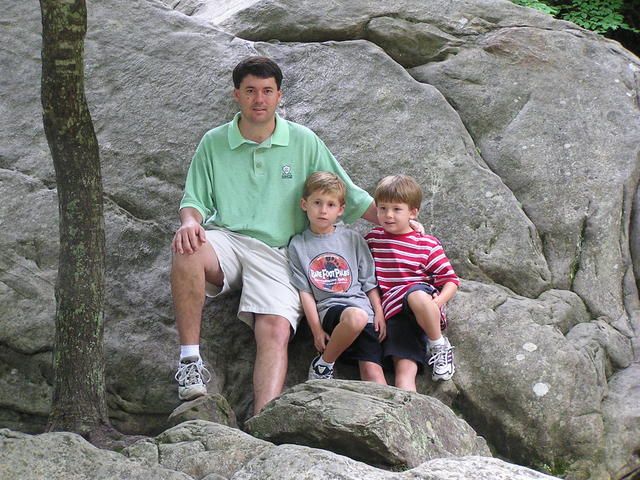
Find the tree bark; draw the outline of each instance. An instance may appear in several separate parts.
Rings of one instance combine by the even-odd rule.
[[[58,275],[56,285],[56,330],[53,360],[55,378],[53,398],[48,429],[71,431],[90,438],[93,431],[110,428],[106,403],[103,340],[104,325],[103,310],[105,255],[103,193],[98,145],[84,90],[84,42],[87,26],[85,0],[40,0],[43,27],[41,96],[44,128],[55,167],[59,208],[60,250]]]

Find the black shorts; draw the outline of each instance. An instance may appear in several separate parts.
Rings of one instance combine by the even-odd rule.
[[[367,361],[382,365],[382,347],[379,341],[377,332],[375,332],[373,323],[368,323],[363,330],[355,340],[339,357],[338,361],[356,365],[358,361]],[[339,323],[342,312],[349,307],[342,305],[330,307],[323,319],[322,325],[324,330],[330,335]]]
[[[426,356],[427,336],[417,322],[413,314],[402,311],[387,320],[387,335],[382,345],[384,358],[393,357],[414,360],[418,365],[421,372],[427,361]]]

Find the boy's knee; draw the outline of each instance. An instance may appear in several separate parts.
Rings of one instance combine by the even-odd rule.
[[[340,321],[352,329],[360,331],[364,329],[368,322],[369,317],[366,311],[359,308],[353,307],[348,307],[343,313]]]
[[[420,307],[425,307],[429,305],[436,305],[432,296],[426,292],[422,290],[416,290],[408,294],[407,299],[410,308],[414,309]]]

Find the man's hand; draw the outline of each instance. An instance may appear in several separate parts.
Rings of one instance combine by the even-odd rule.
[[[425,232],[424,226],[422,224],[415,220],[411,220],[410,219],[409,224],[413,230],[421,234],[424,234]]]
[[[177,231],[172,241],[172,249],[173,253],[185,254],[183,253],[193,254],[207,241],[204,228],[197,221],[185,221]]]

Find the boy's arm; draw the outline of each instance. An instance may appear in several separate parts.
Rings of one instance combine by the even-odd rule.
[[[374,312],[374,327],[375,331],[379,333],[379,341],[383,341],[386,336],[386,321],[384,317],[383,309],[381,303],[381,299],[378,287],[376,287],[366,292],[369,299]]]
[[[434,297],[434,302],[439,306],[445,305],[456,293],[459,287],[453,282],[447,282],[437,296]]]
[[[322,353],[324,351],[329,339],[329,335],[323,330],[319,317],[315,300],[311,293],[303,291],[299,291],[299,294],[306,319],[314,337],[314,345],[318,352]]]

